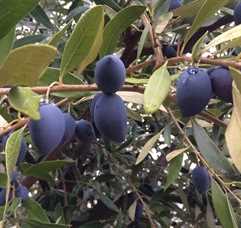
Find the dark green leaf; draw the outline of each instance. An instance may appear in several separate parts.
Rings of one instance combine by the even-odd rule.
[[[119,213],[119,209],[118,208],[115,204],[110,198],[105,195],[101,193],[99,193],[100,199],[108,208],[118,213]]]
[[[23,223],[24,226],[30,228],[48,228],[46,227],[51,228],[68,228],[71,226],[67,225],[59,224],[50,223],[46,223],[33,220],[25,220]]]
[[[38,202],[34,201],[34,200],[29,198],[23,202],[23,205],[26,209],[28,219],[35,220],[42,222],[50,223],[48,222],[50,222],[48,217],[45,211]]]
[[[230,205],[228,201],[227,195],[224,194],[222,190],[216,182],[215,180],[212,180],[212,199],[215,211],[223,227],[234,228],[238,228],[237,222],[236,220],[231,214],[229,206]]]
[[[165,189],[167,189],[170,185],[174,183],[178,177],[180,170],[182,166],[183,157],[183,153],[177,156],[173,159],[170,162],[169,167],[168,165],[168,170],[167,179],[165,185]]]
[[[233,172],[232,168],[227,159],[223,156],[221,151],[219,149],[211,139],[203,128],[199,126],[196,122],[193,122],[193,129],[194,137],[197,143],[199,149],[201,153],[208,162],[215,169],[221,172],[222,173],[227,173],[231,174]]]
[[[24,45],[36,43],[38,43],[42,41],[47,38],[46,35],[40,34],[38,35],[34,35],[26,36],[20,39],[16,40],[14,44],[14,48],[16,48],[20,47]]]
[[[114,0],[94,0],[96,4],[101,4],[106,5],[113,9],[117,11],[121,10],[121,8],[119,4]]]
[[[4,37],[22,18],[38,4],[39,0],[23,0],[19,1],[13,0],[1,0],[0,3],[0,13],[1,17],[0,24],[0,38]]]
[[[103,56],[111,53],[115,51],[116,45],[121,34],[123,32],[135,21],[142,15],[145,10],[145,6],[130,6],[126,8],[117,13],[108,23],[105,28],[104,32],[103,43],[101,48],[100,55]]]
[[[0,173],[0,187],[5,188],[7,183],[7,174],[5,173]]]
[[[0,39],[0,65],[2,64],[7,57],[7,56],[9,53],[12,47],[14,39],[15,39],[15,27],[13,27],[5,36]]]
[[[46,27],[50,29],[53,29],[54,27],[52,23],[50,21],[47,15],[43,9],[40,5],[38,5],[32,10],[31,14],[36,20],[37,21]]]

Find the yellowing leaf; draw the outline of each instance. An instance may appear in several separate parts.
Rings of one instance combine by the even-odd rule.
[[[187,146],[186,148],[178,149],[171,152],[166,155],[166,160],[169,162],[176,157],[184,152],[189,148]]]
[[[129,217],[133,222],[135,219],[135,215],[137,203],[136,199],[131,205],[128,210],[128,213]]]
[[[61,67],[60,78],[63,78],[66,73],[75,68],[78,68],[80,72],[96,58],[100,48],[102,41],[104,22],[104,12],[102,6],[96,6],[85,12],[80,18],[74,30],[66,44],[64,49],[63,56],[61,62]]]
[[[30,88],[24,87],[15,87],[11,89],[8,95],[8,98],[11,106],[17,110],[27,115],[33,119],[36,120],[40,119],[39,108],[40,99],[41,97],[37,94],[33,92]]]
[[[233,162],[236,167],[239,171],[241,174],[241,144],[237,142],[241,142],[241,95],[236,86],[234,82],[233,89],[233,98],[234,106],[232,116],[226,131],[225,136],[228,149]]]
[[[164,101],[168,94],[170,89],[171,83],[171,78],[167,69],[167,64],[165,64],[156,70],[150,78],[144,93],[144,109],[146,113],[153,113],[157,111],[160,107],[163,101]]]
[[[142,149],[138,156],[136,161],[136,165],[142,162],[149,153],[153,146],[160,137],[161,133],[160,131],[159,133],[155,135],[150,139],[148,140]]]
[[[16,49],[12,50],[2,66],[0,68],[0,85],[20,85],[31,86],[36,84],[38,79],[41,74],[46,68],[54,59],[57,53],[57,49],[51,46],[42,44],[40,45],[26,45]]]
[[[210,49],[210,48],[221,44],[225,44],[230,46],[232,47],[234,45],[239,46],[241,45],[241,25],[238,25],[234,27],[225,32],[221,33],[220,35],[216,37],[205,47],[204,51]],[[237,42],[237,38],[240,38],[239,41],[240,42]],[[233,41],[233,45],[232,44]]]
[[[235,84],[240,93],[241,93],[241,74],[240,70],[238,70],[234,68],[230,67],[229,70],[230,68],[231,75],[233,79],[235,82]]]

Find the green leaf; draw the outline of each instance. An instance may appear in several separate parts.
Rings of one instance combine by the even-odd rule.
[[[6,169],[7,176],[6,195],[6,202],[4,210],[3,220],[4,220],[8,206],[8,200],[10,192],[12,174],[15,169],[15,168],[19,153],[21,144],[21,142],[23,135],[24,128],[20,128],[20,129],[12,133],[9,137],[6,143],[5,153]]]
[[[118,213],[119,213],[119,209],[118,208],[115,204],[110,198],[103,194],[99,192],[98,193],[100,197],[100,200],[110,209]]]
[[[23,87],[13,87],[8,94],[8,98],[11,106],[18,111],[23,113],[27,115],[32,119],[36,120],[40,119],[39,106],[41,96],[40,96],[32,91],[31,88]]]
[[[111,53],[114,52],[116,46],[119,38],[121,34],[122,33],[136,20],[142,15],[145,10],[145,6],[134,6],[134,5],[123,9],[114,16],[108,23],[105,28],[103,38],[103,43],[100,52],[100,54],[103,58],[103,56]]]
[[[143,161],[145,158],[149,153],[151,149],[159,138],[160,138],[161,132],[159,132],[159,133],[155,135],[150,139],[146,142],[138,156],[136,161],[136,165]]]
[[[230,67],[229,66],[230,72],[232,77],[235,82],[235,84],[240,93],[241,93],[241,74],[240,70]]]
[[[233,211],[230,211],[230,204],[227,195],[224,194],[222,190],[216,182],[215,180],[212,180],[212,199],[215,211],[223,227],[234,228],[238,228],[237,222],[234,216],[233,215]]]
[[[20,47],[24,45],[38,43],[43,41],[43,40],[47,38],[47,36],[42,34],[37,34],[39,35],[34,35],[26,36],[15,41],[14,46],[12,47],[16,48]]]
[[[101,4],[106,5],[113,9],[117,11],[121,10],[121,8],[118,3],[114,0],[94,0],[95,3],[99,5]]]
[[[60,41],[63,37],[68,28],[71,26],[72,22],[71,20],[70,22],[65,25],[61,30],[54,34],[52,38],[49,40],[48,44],[53,46],[57,46]]]
[[[237,47],[241,45],[241,25],[238,25],[234,27],[225,32],[223,32],[218,36],[211,40],[208,44],[203,51],[205,51],[209,49],[218,45],[223,44],[227,45],[231,47],[233,47],[237,46]],[[237,42],[238,41],[240,42]]]
[[[58,81],[59,76],[60,72],[60,69],[48,67],[45,72],[41,75],[39,80],[38,85],[43,86],[47,86],[56,81]],[[64,84],[79,85],[84,83],[79,77],[73,74],[69,73],[67,73],[64,77],[64,81],[63,79]],[[90,93],[87,92],[56,92],[52,93],[52,95],[60,97],[80,97]]]
[[[144,109],[146,113],[153,113],[159,110],[160,106],[167,96],[169,92],[171,84],[171,78],[167,69],[167,63],[165,63],[165,64],[155,71],[150,78],[144,93]]]
[[[193,62],[198,62],[201,56],[203,48],[204,48],[204,40],[206,37],[208,33],[208,30],[204,35],[200,37],[193,47],[192,50],[192,58]]]
[[[134,84],[144,84],[148,83],[149,79],[145,78],[137,78],[130,77],[126,78],[125,82],[127,83]]]
[[[23,226],[27,228],[48,228],[46,227],[51,228],[69,228],[70,226],[71,225],[58,224],[50,223],[46,223],[34,220],[26,220],[23,222]]]
[[[221,0],[223,1],[218,0],[214,0],[210,1],[211,0],[205,0],[202,5],[199,9],[191,27],[187,33],[187,34],[184,39],[184,43],[182,49],[183,50],[188,41],[204,22],[206,22],[210,17],[214,15],[214,13],[224,6],[230,1],[228,0]]]
[[[40,44],[38,45],[28,45],[12,50],[9,55],[0,69],[0,85],[23,85],[30,86],[35,85],[40,75],[46,68],[54,59],[57,52],[57,49],[51,46],[47,45]]]
[[[187,17],[192,17],[196,15],[198,11],[202,6],[205,0],[193,0],[195,1],[191,1],[178,8],[173,11],[174,16],[180,16],[184,18]]]
[[[15,39],[15,27],[13,27],[5,36],[0,39],[0,65],[2,64],[7,57],[12,47],[14,39]]]
[[[7,183],[7,174],[5,173],[0,173],[0,187],[5,188]]]
[[[233,106],[232,115],[225,133],[226,144],[231,158],[232,158],[232,161],[237,169],[241,174],[241,158],[240,160],[241,147],[240,143],[234,143],[240,141],[241,139],[241,110],[240,112],[241,104],[241,94],[237,88],[236,83],[234,83],[233,86]]]
[[[75,162],[71,160],[55,160],[53,161],[44,161],[37,164],[31,165],[25,163],[23,164],[25,165],[21,166],[21,170],[23,174],[23,175],[30,176],[42,176],[46,175],[50,172],[56,171],[57,170],[65,166],[66,165],[72,164]]]
[[[193,135],[197,143],[199,150],[204,157],[211,166],[216,170],[224,174],[229,174],[233,173],[232,167],[231,166],[227,159],[222,155],[222,153],[217,146],[211,139],[203,128],[201,127],[194,121],[193,124]]]
[[[96,6],[85,12],[81,17],[76,25],[76,26],[65,46],[61,62],[61,66],[60,79],[63,79],[64,75],[72,69],[77,68],[80,72],[96,58],[100,48],[102,41],[104,22],[104,12],[102,6]]]
[[[146,41],[149,30],[149,26],[145,26],[144,30],[143,30],[141,35],[140,40],[138,43],[137,55],[137,59],[139,59],[141,55],[144,45]]]
[[[48,217],[45,211],[38,202],[34,201],[34,200],[29,198],[23,202],[23,205],[26,209],[28,219],[37,220],[37,221],[49,223],[50,222]]]
[[[31,14],[35,19],[36,21],[40,23],[46,27],[50,29],[53,29],[54,27],[52,23],[50,22],[49,18],[42,7],[39,5],[38,5],[32,10]]]
[[[173,184],[178,177],[180,170],[182,166],[183,156],[183,154],[181,154],[177,156],[171,160],[169,166],[168,165],[168,170],[167,179],[165,185],[165,190],[172,184]]]
[[[19,1],[13,0],[1,0],[0,3],[0,13],[1,17],[0,24],[0,38],[4,37],[21,19],[38,4],[39,0],[23,0]]]

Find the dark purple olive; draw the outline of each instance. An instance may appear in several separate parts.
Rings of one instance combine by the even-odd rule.
[[[119,90],[121,90],[120,89],[124,83],[125,79],[126,71],[124,64],[120,58],[118,56],[114,55],[108,55],[98,61],[96,65],[95,72],[95,77],[96,83],[101,90],[105,93],[108,94],[112,94]]]
[[[171,0],[169,7],[169,11],[175,10],[175,9],[180,7],[182,5],[181,0]]]
[[[75,134],[75,132],[76,124],[74,119],[70,113],[64,113],[65,125],[65,130],[62,142],[65,143],[70,142],[73,138]]]
[[[176,93],[177,103],[184,117],[189,117],[195,115],[199,113],[205,108],[209,101],[212,96],[212,90],[211,81],[207,72],[205,69],[197,68],[189,68],[186,70],[181,74],[179,79],[177,83],[177,89]]]
[[[23,185],[19,185],[16,189],[16,197],[21,198],[23,200],[25,200],[29,198],[29,193],[28,189],[24,186]]]
[[[232,80],[233,82],[229,69],[223,66],[218,66],[220,67],[215,67],[208,70],[208,73],[210,77],[214,94],[219,98],[227,102],[232,102]]]
[[[82,119],[78,121],[76,121],[76,135],[77,137],[80,141],[89,143],[90,142],[95,138],[94,131],[92,125],[89,121]]]
[[[198,192],[202,194],[207,192],[209,188],[210,184],[210,177],[208,171],[205,167],[199,166],[197,166],[192,172],[192,182],[194,186],[195,186],[198,191]]]
[[[126,137],[127,131],[127,113],[123,100],[119,96],[115,94],[111,95],[107,95],[103,94],[97,101],[95,106],[94,113],[94,121],[98,130],[103,138],[117,143],[120,143],[124,141]]]
[[[29,129],[33,144],[36,146],[40,153],[45,155],[51,152],[58,147],[62,140],[65,133],[65,118],[62,111],[55,105],[53,104],[42,104],[39,109],[40,113],[40,120],[30,120],[29,125]]]
[[[96,137],[99,138],[100,136],[100,134],[94,122],[94,110],[96,102],[102,95],[104,93],[97,93],[92,100],[90,104],[90,108],[91,120],[94,131]]]

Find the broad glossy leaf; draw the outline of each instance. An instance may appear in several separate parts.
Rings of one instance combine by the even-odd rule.
[[[227,195],[225,195],[220,187],[216,182],[217,181],[212,180],[212,200],[216,214],[220,221],[223,226],[223,227],[234,228],[238,228],[237,222],[236,221],[233,217],[230,211],[229,204]]]
[[[240,157],[241,153],[241,147],[240,143],[236,143],[241,140],[241,95],[237,88],[235,84],[233,86],[233,102],[234,106],[232,114],[231,119],[225,133],[226,142],[228,149],[230,155],[235,166],[239,171],[241,174],[241,161]]]
[[[31,88],[25,87],[13,87],[8,94],[8,98],[11,106],[18,111],[23,113],[27,115],[33,119],[36,120],[40,119],[39,106],[41,96],[40,96],[32,91]]]
[[[204,51],[221,44],[225,44],[231,46],[231,47],[237,45],[235,46],[240,46],[241,44],[241,25],[238,25],[234,27],[225,32],[222,33],[218,36],[211,40],[205,48]],[[232,44],[233,41],[233,46]],[[240,42],[237,42],[238,41]]]
[[[50,29],[53,29],[54,27],[52,23],[50,21],[48,16],[45,12],[43,8],[39,5],[37,5],[31,12],[31,14],[35,19],[37,21],[46,27]]]
[[[159,132],[159,133],[155,135],[150,139],[146,142],[138,156],[136,161],[136,165],[142,162],[146,157],[149,153],[152,148],[158,139],[160,138],[161,132]]]
[[[203,128],[201,127],[194,121],[193,124],[193,135],[197,143],[200,152],[211,166],[216,170],[224,174],[231,174],[233,171],[231,166],[227,159],[224,156],[217,146],[211,139]]]
[[[97,4],[101,4],[106,5],[113,9],[117,11],[121,10],[121,8],[119,4],[114,0],[95,0],[93,1]]]
[[[230,0],[221,0],[223,1],[217,0],[211,0],[213,1],[208,0],[204,0],[203,3],[199,9],[191,27],[188,32],[184,39],[183,49],[187,43],[194,33],[200,28],[202,24],[216,12],[221,8],[226,5],[229,1]]]
[[[49,223],[50,222],[48,217],[45,211],[41,206],[39,203],[34,200],[30,198],[23,202],[23,207],[27,208],[26,209],[28,219],[37,220],[37,221]]]
[[[172,159],[169,164],[167,172],[168,172],[166,181],[165,185],[165,189],[166,189],[172,184],[173,184],[178,177],[180,170],[182,166],[183,156],[183,154],[179,154],[179,155]]]
[[[114,52],[115,49],[119,38],[122,32],[123,32],[136,20],[142,15],[145,10],[145,6],[134,6],[134,5],[123,9],[114,16],[107,24],[104,31],[103,39],[103,43],[100,52],[100,54],[103,58],[103,56]]]
[[[167,69],[167,64],[165,64],[162,66],[153,73],[149,80],[146,88],[144,94],[144,109],[146,113],[153,113],[159,110],[160,106],[167,96],[169,92],[171,84],[171,78],[169,73]]]
[[[1,17],[0,24],[0,38],[4,37],[14,26],[38,4],[39,0],[23,0],[19,1],[13,0],[1,0],[0,3],[0,13]]]
[[[61,67],[60,78],[62,79],[66,73],[75,68],[79,69],[80,72],[96,58],[100,48],[102,41],[103,30],[104,24],[104,12],[102,6],[95,6],[82,15],[77,24],[74,30],[66,44],[64,50],[61,62]]]
[[[7,57],[7,56],[9,53],[12,47],[14,39],[15,39],[15,27],[13,27],[5,36],[0,39],[0,65],[2,64]]]
[[[0,68],[0,85],[23,85],[30,86],[35,85],[40,75],[46,68],[54,59],[57,52],[57,49],[49,45],[38,44],[40,45],[28,45],[12,50],[2,66]]]

